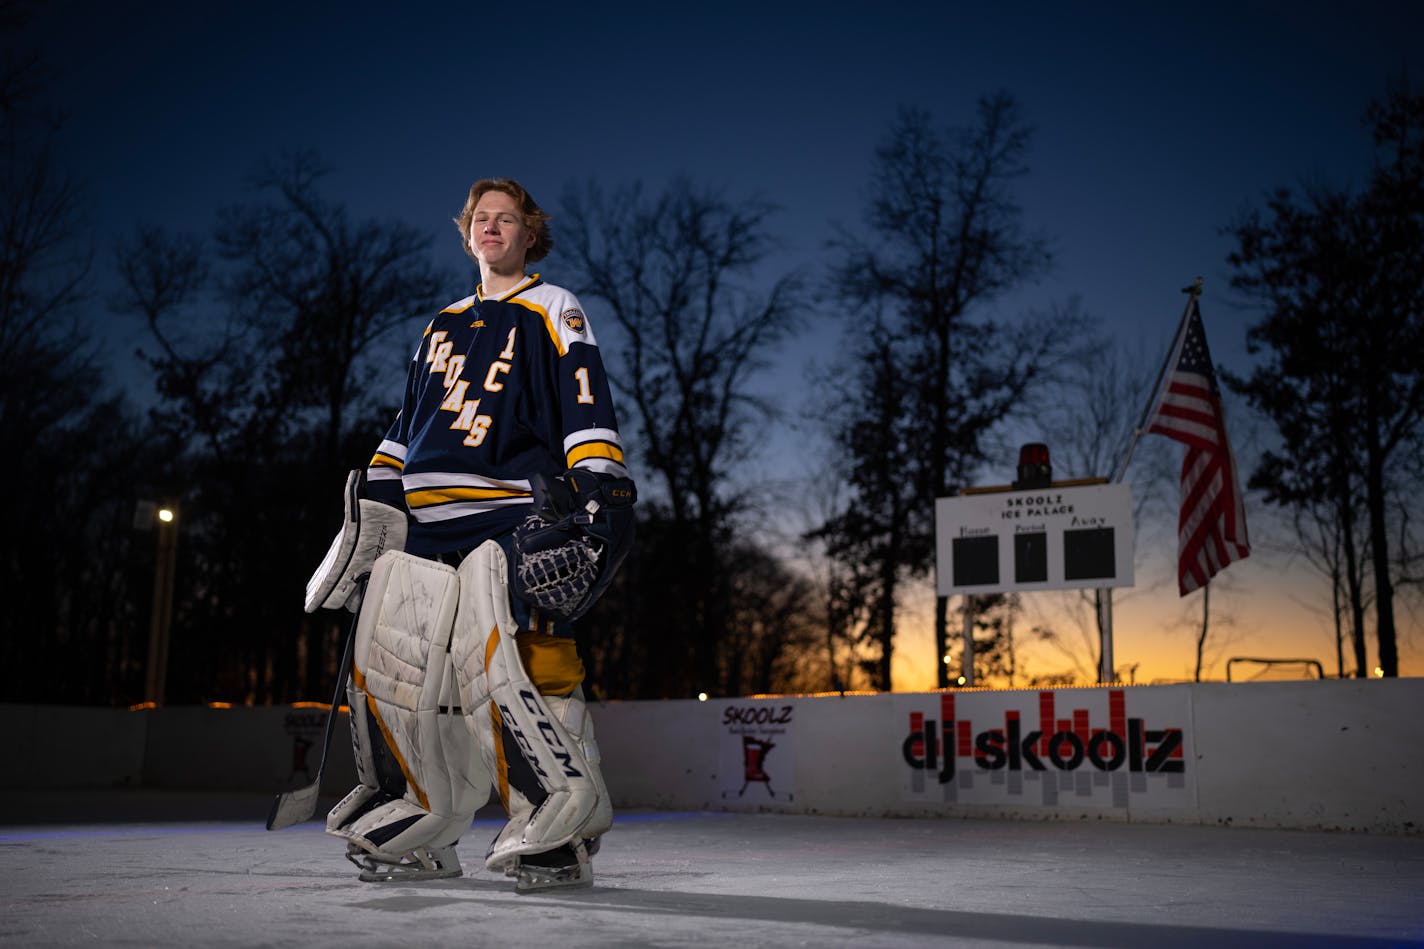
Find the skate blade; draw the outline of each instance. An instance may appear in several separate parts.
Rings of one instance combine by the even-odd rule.
[[[415,882],[453,878],[462,876],[464,870],[456,859],[430,866],[417,862],[388,862],[375,859],[367,855],[348,853],[346,858],[359,869],[358,879],[362,882],[373,883],[392,883]]]
[[[517,870],[515,887],[517,894],[557,888],[572,889],[592,887],[593,881],[593,873],[591,864],[582,863],[573,866],[554,868],[522,865]]]
[[[392,866],[363,867],[357,878],[362,882],[373,883],[396,883],[417,882],[453,878],[463,875],[460,868],[445,868],[433,869]]]

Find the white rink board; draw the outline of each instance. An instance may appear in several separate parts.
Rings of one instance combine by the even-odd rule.
[[[767,812],[867,817],[988,817],[1192,823],[1421,834],[1424,826],[1424,678],[995,691],[991,690],[594,703],[591,708],[614,808]],[[141,711],[0,705],[0,729],[19,737],[24,767],[0,775],[0,787],[33,789],[91,787],[275,792],[309,783],[319,755],[322,714],[291,708],[164,708]],[[355,783],[345,716],[341,716],[321,786],[337,798]],[[1044,747],[1046,724],[1075,736]],[[952,774],[944,757],[945,722],[951,723]],[[1019,739],[1011,752],[1011,721]]]
[[[612,702],[592,706],[609,787],[618,806],[894,817],[933,816],[1194,823],[1404,833],[1424,831],[1424,757],[1406,750],[1424,747],[1424,679],[1192,684],[1041,690],[953,690],[945,692],[815,696],[712,701]],[[784,734],[768,740],[795,745],[791,756],[780,743],[760,759],[770,786],[746,780],[739,735],[725,723],[728,708],[784,719]],[[1054,727],[1063,719],[1085,749],[1077,762],[1073,742],[1065,739],[1055,755],[1037,744],[1038,770],[1023,753],[1023,741],[1044,722],[1049,699]],[[954,774],[943,783],[942,728],[946,700],[952,703]],[[1094,763],[1081,736],[1110,731],[1125,741],[1120,755],[1115,740],[1099,737]],[[1009,713],[1017,713],[1019,745],[1015,768],[1008,747]],[[924,736],[934,722],[935,766],[926,766]],[[968,753],[960,754],[961,724],[968,733]]]
[[[1196,772],[1189,690],[1181,686],[1156,689],[1093,688],[1032,691],[968,691],[895,696],[895,708],[904,728],[900,766],[902,800],[941,804],[1155,810],[1188,812],[1196,808]]]

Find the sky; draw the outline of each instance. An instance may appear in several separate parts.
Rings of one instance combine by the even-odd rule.
[[[833,228],[861,228],[873,149],[902,105],[925,109],[946,128],[969,124],[977,98],[1003,89],[1015,96],[1036,132],[1018,194],[1028,226],[1050,238],[1057,259],[1051,276],[997,303],[984,317],[1005,320],[1076,297],[1123,344],[1165,354],[1184,302],[1179,288],[1203,277],[1202,312],[1217,365],[1246,371],[1245,331],[1257,314],[1229,290],[1227,226],[1272,188],[1316,182],[1344,188],[1364,180],[1371,153],[1363,111],[1402,70],[1424,82],[1424,4],[1412,2],[952,3],[423,4],[219,2],[128,5],[50,0],[36,27],[59,77],[51,92],[67,113],[65,161],[88,186],[94,240],[102,252],[143,223],[205,234],[219,206],[243,199],[244,178],[262,158],[313,148],[332,169],[325,190],[359,216],[395,219],[430,231],[438,263],[471,273],[450,222],[475,178],[512,175],[549,207],[567,183],[591,179],[608,189],[641,181],[652,189],[680,175],[738,197],[760,196],[782,208],[771,224],[781,246],[769,267],[824,276]],[[1329,591],[1287,548],[1289,539],[1255,527],[1258,556],[1227,570],[1218,603],[1223,626],[1214,675],[1230,655],[1314,656],[1334,669],[1334,645],[1319,606]],[[1139,585],[1120,594],[1115,654],[1140,681],[1191,677],[1193,605],[1178,600],[1171,579],[1174,540],[1171,520],[1139,526]],[[764,385],[798,399],[802,364],[833,352],[839,333],[826,329],[795,341]],[[932,685],[932,651],[912,604],[895,674],[898,689]],[[119,379],[135,380],[128,354],[140,339],[139,326],[107,313],[102,337]],[[1424,674],[1424,633],[1400,642],[1405,674]],[[558,284],[558,249],[540,269]],[[777,446],[794,436],[773,429]]]

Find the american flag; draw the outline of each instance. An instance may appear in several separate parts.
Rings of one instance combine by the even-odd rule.
[[[1250,552],[1242,495],[1225,428],[1221,399],[1195,295],[1188,304],[1185,328],[1159,400],[1146,429],[1186,444],[1181,474],[1181,508],[1179,518],[1179,592],[1183,596],[1203,586],[1230,563],[1248,556]]]

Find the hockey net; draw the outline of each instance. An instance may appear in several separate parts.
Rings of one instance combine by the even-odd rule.
[[[1314,659],[1280,658],[1235,657],[1228,660],[1226,667],[1227,682],[1274,681],[1313,679],[1324,679],[1322,663]]]

